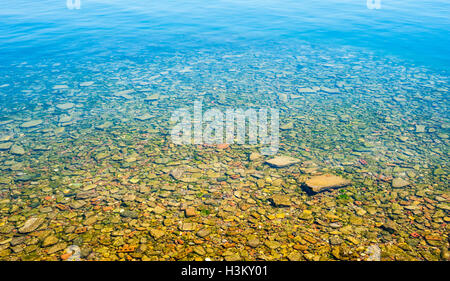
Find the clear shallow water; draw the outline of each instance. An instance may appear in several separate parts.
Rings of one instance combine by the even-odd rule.
[[[142,3],[135,1],[82,1],[81,10],[67,10],[64,1],[18,1],[1,5],[0,22],[0,260],[9,260],[153,260],[413,260],[448,260],[448,228],[450,206],[448,157],[450,127],[448,93],[450,86],[448,74],[448,5],[442,1],[382,2],[382,10],[368,10],[364,1],[216,1],[171,1]],[[271,159],[257,154],[259,147],[253,145],[175,146],[169,137],[171,112],[182,107],[190,108],[196,100],[201,100],[205,109],[214,109],[273,107],[280,111],[280,154],[296,158],[300,163],[286,167],[273,167],[264,161]],[[315,194],[310,181],[323,181],[326,174],[334,175],[344,186]],[[70,256],[69,248],[82,251]]]
[[[450,35],[450,3],[446,1],[383,1],[381,10],[369,10],[364,0],[324,1],[213,1],[122,1],[82,1],[81,10],[68,10],[64,0],[20,1],[2,3],[0,26],[0,50],[2,60],[12,60],[18,58],[30,59],[43,57],[68,56],[81,59],[91,56],[118,54],[130,55],[151,53],[160,48],[172,52],[217,46],[241,47],[268,44],[285,44],[292,40],[303,40],[312,44],[342,46],[357,46],[409,59],[413,62],[448,69],[450,62]]]

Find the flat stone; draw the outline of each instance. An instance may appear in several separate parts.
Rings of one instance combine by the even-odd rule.
[[[92,85],[95,83],[92,81],[87,81],[89,82],[84,82],[80,83],[80,86],[85,87],[87,87]]]
[[[182,167],[178,167],[174,169],[169,173],[174,179],[178,180],[182,180],[181,179],[184,173],[185,169],[181,168]]]
[[[155,94],[148,96],[144,99],[147,101],[155,101],[159,99],[160,95],[158,94]]]
[[[264,243],[268,248],[272,249],[276,249],[280,247],[281,245],[282,244],[276,241],[272,241],[268,240]]]
[[[9,135],[0,135],[0,142],[5,142],[10,141],[13,137],[13,135],[11,134],[7,134]]]
[[[64,114],[59,117],[59,122],[62,123],[66,123],[72,121],[72,117],[68,115]]]
[[[390,233],[394,233],[398,231],[397,228],[397,227],[396,223],[390,220],[387,220],[381,227],[385,230],[389,232]]]
[[[205,249],[202,246],[198,245],[194,247],[193,250],[195,253],[201,256],[204,256],[206,253]]]
[[[69,204],[70,207],[74,209],[78,209],[82,207],[86,204],[86,202],[78,200],[75,201]]]
[[[256,160],[262,157],[262,155],[260,153],[256,152],[252,152],[249,156],[249,160],[252,161]]]
[[[240,255],[238,253],[234,253],[229,255],[224,256],[225,261],[240,261],[241,259]]]
[[[182,224],[180,228],[180,230],[185,231],[193,231],[194,229],[194,224],[189,222],[186,222]]]
[[[44,221],[44,219],[42,218],[34,217],[29,219],[25,222],[25,224],[17,231],[20,233],[27,233],[31,232],[35,230],[40,226],[41,226]]]
[[[289,261],[301,261],[302,255],[298,252],[291,252],[287,257]]]
[[[153,212],[157,214],[161,214],[165,212],[166,210],[163,208],[159,206],[156,206],[153,210]]]
[[[122,217],[135,219],[138,218],[138,214],[134,211],[128,210],[124,210],[126,211],[121,212],[121,214],[120,214]]]
[[[330,189],[343,187],[351,184],[351,181],[342,177],[334,175],[328,174],[324,174],[326,175],[315,176],[308,179],[305,183],[306,186],[316,193],[324,191]]]
[[[287,156],[279,156],[272,159],[266,161],[266,163],[273,167],[280,168],[285,167],[296,164],[301,162],[299,159]]]
[[[65,249],[67,246],[67,244],[65,243],[59,243],[51,247],[47,250],[47,254],[52,254]]]
[[[409,185],[410,183],[407,181],[401,178],[394,178],[392,181],[392,187],[395,188],[401,188]]]
[[[292,122],[290,122],[280,127],[281,130],[292,130],[294,127],[294,123]]]
[[[144,113],[146,114],[140,115],[135,117],[135,119],[142,121],[144,121],[152,118],[153,116],[148,113]]]
[[[58,238],[52,235],[47,237],[46,237],[43,242],[42,245],[43,247],[47,247],[55,244],[58,242]]]
[[[10,149],[13,143],[11,142],[3,142],[5,143],[0,143],[0,150],[6,150]]]
[[[25,154],[25,151],[23,147],[18,145],[13,145],[10,150],[10,153],[13,154],[17,155],[21,155]]]
[[[62,110],[67,110],[72,108],[76,105],[73,103],[62,103],[64,104],[60,104],[56,105],[56,107]]]
[[[191,207],[189,207],[185,209],[185,216],[188,217],[192,217],[197,215],[197,210],[196,212],[195,208]]]
[[[278,194],[271,196],[271,200],[274,205],[278,207],[287,207],[291,206],[291,202],[289,197],[286,195]]]
[[[158,239],[166,234],[165,233],[163,230],[153,228],[149,230],[150,234],[154,239]]]
[[[250,239],[249,239],[247,243],[250,247],[255,248],[259,246],[260,245],[260,241],[256,238],[252,238]]]
[[[416,132],[419,133],[423,133],[425,132],[425,128],[427,128],[423,125],[416,125]]]
[[[322,86],[321,88],[320,86],[320,89],[321,91],[333,94],[339,93],[339,90],[334,88],[330,88]]]
[[[29,128],[37,126],[43,123],[43,121],[39,119],[38,120],[34,120],[28,121],[20,125],[22,126],[19,127],[25,128]]]
[[[300,93],[315,93],[316,91],[315,89],[304,87],[306,88],[299,88],[298,91]]]
[[[110,127],[113,126],[113,123],[109,121],[106,121],[106,122],[100,125],[96,126],[96,128],[102,130]]]
[[[92,217],[88,217],[83,223],[85,225],[92,225],[96,223],[97,221],[97,217],[95,216],[90,216]]]
[[[200,229],[196,234],[198,234],[196,235],[202,238],[203,238],[207,236],[211,233],[211,230],[208,228],[204,228]]]
[[[135,92],[133,91],[135,90],[122,90],[124,91],[120,91],[113,94],[116,96],[121,97],[128,100],[132,99],[133,97],[128,94]]]

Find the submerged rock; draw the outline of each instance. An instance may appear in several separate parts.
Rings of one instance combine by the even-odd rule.
[[[153,116],[148,113],[144,113],[146,114],[140,115],[135,117],[135,119],[142,121],[144,121],[152,118]]]
[[[73,103],[62,103],[64,104],[60,104],[56,105],[57,108],[63,110],[65,110],[73,108],[76,105]]]
[[[178,167],[174,169],[169,173],[174,179],[179,180],[181,179],[185,171],[186,170],[180,167]]]
[[[188,217],[192,217],[197,215],[197,212],[195,208],[193,207],[189,207],[185,209],[185,216]]]
[[[10,141],[13,137],[13,135],[11,134],[7,134],[9,135],[0,135],[0,142],[5,142]]]
[[[291,204],[290,198],[286,195],[277,194],[272,196],[271,200],[274,205],[278,207],[289,207]]]
[[[43,242],[42,245],[43,247],[47,247],[55,244],[58,242],[58,238],[54,236],[51,235],[51,236],[46,237]]]
[[[292,165],[302,162],[299,159],[287,156],[279,156],[272,159],[266,161],[266,163],[273,167],[278,168],[286,167]]]
[[[108,128],[114,125],[112,122],[108,121],[106,121],[106,122],[100,125],[96,126],[97,129],[103,130]]]
[[[249,160],[252,161],[256,160],[262,157],[262,155],[260,153],[256,152],[252,152],[249,156]]]
[[[256,238],[250,238],[247,243],[248,245],[249,246],[253,248],[255,248],[259,246],[260,245],[260,241]]]
[[[114,93],[114,95],[128,100],[132,99],[133,97],[128,94],[130,94],[134,92],[134,90],[130,89],[132,90],[125,90]]]
[[[330,174],[326,174],[324,175],[316,176],[312,177],[305,181],[305,185],[314,192],[316,193],[335,188],[343,187],[351,184],[351,181],[342,177]]]
[[[64,114],[60,116],[58,121],[61,123],[67,123],[71,121],[72,121],[72,116],[71,116]]]
[[[4,142],[6,143],[0,143],[0,150],[6,150],[10,149],[13,143],[9,142]]]
[[[43,121],[39,119],[38,120],[34,120],[28,121],[22,124],[20,127],[25,128],[29,128],[37,126],[43,123]]]
[[[84,82],[80,83],[80,86],[83,87],[87,87],[92,85],[95,83],[92,81],[87,81],[89,82]]]
[[[196,235],[202,238],[203,238],[207,236],[211,233],[211,230],[208,228],[204,228],[200,229],[196,234],[198,234]]]
[[[17,231],[20,233],[27,233],[31,232],[35,230],[40,226],[41,226],[44,221],[44,219],[42,218],[34,217],[29,219],[25,222],[25,224]]]
[[[395,188],[401,188],[409,185],[410,183],[407,181],[401,178],[396,178],[392,180],[392,187]]]
[[[153,228],[149,230],[150,234],[154,239],[158,239],[165,235],[165,232],[162,230]]]
[[[423,125],[416,125],[416,132],[419,133],[423,133],[425,132],[425,128],[427,128]]]
[[[17,155],[21,155],[25,154],[25,152],[24,148],[18,145],[13,145],[11,148],[10,153],[13,154]]]
[[[148,96],[144,99],[147,101],[155,101],[159,99],[160,95],[158,94],[155,94]]]

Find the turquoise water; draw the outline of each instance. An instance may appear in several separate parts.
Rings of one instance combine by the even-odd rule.
[[[288,0],[136,1],[114,0],[109,1],[81,0],[81,9],[68,9],[64,0],[0,1],[0,260],[384,260],[449,260],[450,195],[449,190],[449,134],[450,1],[381,1],[381,9],[368,9],[365,0],[292,1]],[[173,126],[171,114],[182,107],[192,111],[195,101],[202,103],[204,110],[270,108],[279,111],[279,150],[276,156],[260,155],[261,144],[176,145],[169,135]]]
[[[44,57],[70,57],[76,59],[84,59],[88,56],[131,55],[150,55],[161,48],[166,52],[177,52],[187,50],[218,47],[239,48],[252,46],[277,45],[299,40],[318,45],[355,46],[397,56],[419,63],[448,69],[450,63],[449,40],[450,24],[450,3],[446,1],[382,1],[381,10],[368,9],[365,0],[293,1],[141,1],[81,1],[81,10],[69,10],[64,0],[20,1],[2,3],[0,26],[0,51],[2,60],[27,59],[38,59]]]

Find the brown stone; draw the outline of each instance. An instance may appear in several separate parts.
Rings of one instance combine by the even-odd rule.
[[[306,186],[316,193],[335,188],[343,187],[351,184],[351,181],[342,177],[334,175],[328,174],[324,174],[326,175],[315,176],[308,179],[305,183]]]

